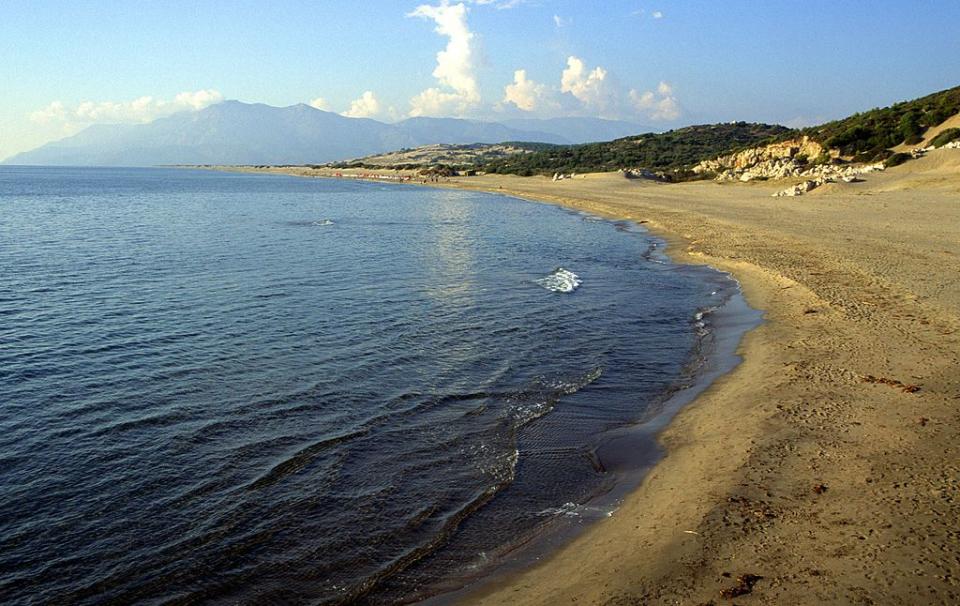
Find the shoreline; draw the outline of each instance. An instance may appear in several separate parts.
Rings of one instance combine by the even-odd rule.
[[[707,264],[735,275],[749,304],[765,313],[767,322],[746,335],[738,350],[744,361],[680,411],[658,439],[666,453],[612,518],[597,523],[537,566],[509,576],[498,585],[469,593],[459,601],[470,604],[545,604],[574,601],[591,604],[703,603],[737,594],[753,603],[951,603],[960,600],[960,548],[955,528],[960,516],[960,453],[955,436],[960,376],[960,211],[954,201],[960,189],[957,155],[945,150],[855,185],[834,187],[798,200],[770,199],[774,184],[723,185],[702,183],[667,185],[631,182],[613,175],[591,175],[555,184],[541,178],[472,177],[430,186],[459,187],[521,197],[643,224],[668,242],[668,255],[677,263]]]
[[[748,305],[737,282],[730,276],[733,291],[727,300],[704,315],[708,320],[709,332],[705,335],[711,341],[696,354],[690,366],[677,380],[677,385],[667,392],[652,412],[635,422],[606,431],[596,450],[597,458],[616,478],[611,489],[577,505],[588,510],[602,512],[582,517],[556,519],[554,524],[539,531],[527,541],[506,552],[502,559],[458,589],[452,589],[412,602],[426,606],[448,606],[464,603],[496,591],[499,584],[514,582],[526,572],[547,561],[555,554],[608,518],[616,516],[618,510],[666,455],[659,437],[678,414],[691,405],[720,379],[734,370],[743,361],[737,352],[745,335],[763,323],[762,313]]]
[[[736,351],[744,336],[763,322],[762,312],[747,305],[738,281],[732,275],[703,264],[692,265],[675,263],[665,252],[667,242],[662,238],[631,222],[646,237],[654,240],[654,254],[673,266],[711,273],[710,280],[728,283],[718,286],[718,293],[726,292],[720,304],[701,309],[703,327],[691,359],[672,385],[636,421],[609,429],[596,435],[595,458],[613,478],[611,488],[577,504],[584,513],[571,517],[558,517],[520,543],[504,550],[495,562],[473,576],[452,578],[445,590],[441,583],[438,593],[427,591],[425,596],[410,602],[427,606],[451,606],[476,595],[491,591],[501,582],[506,582],[536,566],[605,519],[614,516],[624,501],[665,456],[659,436],[677,414],[692,403],[719,379],[733,370],[743,361]],[[623,221],[577,212],[615,225]],[[535,204],[539,201],[491,192]]]

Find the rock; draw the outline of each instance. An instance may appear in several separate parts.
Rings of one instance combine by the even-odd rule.
[[[707,172],[720,174],[725,170],[734,170],[738,175],[748,169],[756,175],[771,178],[779,178],[765,173],[769,170],[777,170],[786,165],[793,166],[797,164],[794,158],[801,155],[810,158],[814,158],[822,154],[826,150],[819,144],[806,137],[780,142],[761,147],[753,148],[711,160],[702,161],[692,168],[693,172],[700,174]],[[763,166],[762,173],[756,170],[759,164]]]
[[[788,197],[799,196],[814,189],[823,183],[812,180],[807,180],[784,190],[772,194],[773,197]]]

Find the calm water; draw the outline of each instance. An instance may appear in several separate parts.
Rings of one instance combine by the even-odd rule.
[[[557,518],[590,514],[589,500],[609,489],[613,479],[593,453],[605,432],[650,415],[691,362],[698,345],[697,311],[719,304],[730,283],[713,272],[666,263],[651,238],[633,229],[543,205],[484,194],[351,182],[154,169],[73,169],[0,167],[0,601],[7,604],[194,603],[389,603],[408,600],[444,580],[468,577]]]

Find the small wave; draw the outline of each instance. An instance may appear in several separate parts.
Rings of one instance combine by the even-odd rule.
[[[318,457],[320,453],[338,444],[364,436],[369,433],[369,429],[360,429],[319,440],[299,450],[275,465],[268,471],[247,485],[247,490],[257,490],[276,483],[286,477],[298,472]]]
[[[574,291],[581,285],[582,281],[578,275],[572,271],[559,267],[549,275],[535,281],[536,283],[553,292],[570,293]]]
[[[549,507],[534,514],[540,517],[550,517],[559,516],[578,517],[582,514],[578,511],[579,505],[572,502],[568,502],[558,507]]]
[[[560,397],[567,395],[573,395],[598,379],[602,374],[602,368],[597,367],[581,376],[571,380],[557,379],[539,379],[531,389],[518,395],[514,404],[511,409],[511,415],[514,420],[514,426],[518,428],[538,419],[553,410]]]
[[[596,367],[573,381],[554,381],[551,385],[559,391],[559,393],[566,395],[571,395],[582,389],[595,381],[602,375],[603,371],[602,367]]]
[[[288,221],[283,224],[295,227],[305,227],[328,226],[335,225],[334,221],[330,219],[319,219],[317,220],[310,220]]]

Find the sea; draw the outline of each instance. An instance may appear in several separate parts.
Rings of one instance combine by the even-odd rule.
[[[663,253],[664,244],[638,226],[501,195],[407,185],[165,168],[5,167],[0,175],[0,603],[14,604],[401,604],[461,588],[524,556],[538,541],[571,526],[616,515],[615,493],[632,471],[648,467],[657,453],[654,433],[611,450],[611,439],[661,419],[672,398],[695,384],[711,354],[712,314],[738,293],[735,281],[713,269],[673,264]]]

